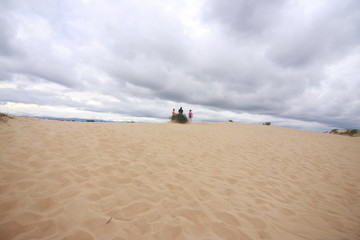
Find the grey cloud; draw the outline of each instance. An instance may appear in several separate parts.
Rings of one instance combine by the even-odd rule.
[[[1,29],[0,38],[0,49],[3,54],[7,54],[0,61],[2,64],[1,75],[7,76],[8,79],[17,74],[22,74],[34,79],[44,79],[51,82],[55,82],[63,85],[73,87],[78,84],[75,71],[76,65],[71,55],[70,50],[60,46],[61,39],[53,39],[51,31],[51,25],[48,24],[49,20],[39,15],[33,13],[22,16],[16,12],[16,6],[21,1],[14,1],[14,3],[9,5],[9,10],[5,11],[6,15],[0,18],[0,25]],[[29,7],[28,2],[24,2],[21,6],[25,8]],[[67,50],[70,54],[64,54]],[[45,31],[44,35],[41,31]]]
[[[41,105],[53,105],[58,106],[65,102],[58,101],[60,100],[56,97],[56,95],[50,92],[45,93],[47,92],[33,90],[17,89],[2,89],[1,92],[1,97],[2,101],[5,101],[19,103],[29,103]],[[69,104],[69,101],[66,101],[66,104]]]
[[[281,14],[283,6],[286,1],[282,0],[268,1],[264,0],[252,1],[247,0],[229,1],[211,0],[206,2],[206,6],[204,12],[204,19],[207,21],[217,21],[227,26],[234,31],[242,35],[246,35],[249,34],[254,35],[260,34],[273,24],[277,19],[278,15]]]
[[[269,56],[278,63],[286,67],[302,67],[313,63],[317,61],[321,63],[326,63],[337,60],[345,55],[355,47],[359,46],[360,32],[360,17],[358,12],[359,6],[358,1],[348,1],[346,2],[335,2],[331,4],[325,3],[315,11],[310,14],[303,9],[299,8],[297,13],[292,16],[285,14],[282,24],[283,26],[278,29],[273,30],[271,40],[273,43],[269,49]]]
[[[343,122],[350,116],[338,117],[338,115],[346,115],[342,101],[330,101],[324,97],[319,99],[316,94],[309,96],[307,93],[308,89],[314,89],[322,93],[322,83],[328,81],[324,73],[325,68],[349,55],[358,47],[360,42],[359,29],[360,25],[357,1],[339,2],[332,4],[325,2],[319,2],[324,5],[316,9],[310,15],[298,2],[284,1],[277,1],[274,8],[268,7],[268,3],[248,1],[230,2],[210,1],[210,10],[206,14],[205,21],[211,19],[232,32],[227,32],[236,40],[238,45],[248,45],[255,54],[259,50],[255,48],[265,49],[263,58],[256,59],[248,68],[249,74],[244,74],[246,64],[240,63],[238,67],[230,67],[231,71],[224,71],[217,75],[228,80],[224,80],[224,86],[227,86],[227,95],[233,97],[213,103],[208,104],[235,110],[243,110],[248,112],[268,114],[309,121],[323,121],[328,123]],[[335,87],[329,90],[329,98],[335,98],[346,99],[345,95],[350,94],[346,105],[353,110],[353,115],[358,105],[358,96],[351,94],[351,90],[337,92]],[[247,55],[229,58],[229,62],[240,62]],[[224,62],[222,58],[216,68],[224,66]],[[346,87],[351,81],[342,82]],[[356,125],[356,121],[350,121],[352,126]],[[266,14],[257,14],[263,12],[267,10]],[[217,76],[211,72],[210,76]],[[271,16],[271,21],[266,17]],[[235,73],[233,78],[230,73]],[[261,43],[265,45],[257,45]]]
[[[0,58],[2,57],[6,57],[7,58],[16,56],[20,53],[16,47],[17,40],[16,39],[16,34],[17,34],[16,30],[18,26],[14,18],[5,7],[7,6],[5,1],[4,3],[0,3]]]
[[[312,11],[298,2],[282,0],[276,1],[249,1],[245,0],[237,1],[221,1],[213,0],[207,2],[207,11],[203,12],[205,21],[217,21],[226,28],[230,29],[235,37],[239,38],[239,44],[249,37],[251,41],[257,42],[262,41],[268,45],[268,56],[277,63],[285,67],[300,67],[311,64],[315,61],[324,61],[335,60],[347,53],[354,47],[359,46],[360,32],[360,17],[358,11],[359,7],[359,2],[355,0],[342,2],[333,2],[330,4],[326,1],[317,1],[313,6],[320,5]],[[303,1],[305,5],[310,3]]]
[[[15,49],[14,48],[11,43],[14,37],[14,33],[11,29],[9,25],[8,20],[1,16],[0,17],[0,30],[1,28],[0,35],[0,55],[5,56],[9,56],[13,55]]]

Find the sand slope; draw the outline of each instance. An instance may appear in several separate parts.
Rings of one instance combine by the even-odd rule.
[[[360,239],[360,138],[355,138],[268,126],[233,123],[194,123],[186,125],[167,123],[162,124],[122,123],[84,123],[56,121],[17,117],[0,125],[0,239],[184,239],[327,239]]]

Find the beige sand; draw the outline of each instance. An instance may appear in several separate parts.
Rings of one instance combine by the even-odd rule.
[[[356,138],[268,126],[234,123],[194,123],[186,125],[167,123],[160,124],[124,123],[77,123],[17,117],[5,123],[0,123],[0,239],[172,239],[272,239],[276,240],[333,239],[360,239],[360,138]]]

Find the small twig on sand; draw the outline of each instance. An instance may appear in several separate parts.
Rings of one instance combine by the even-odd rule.
[[[110,219],[105,223],[108,224],[112,219],[112,217],[110,217]]]

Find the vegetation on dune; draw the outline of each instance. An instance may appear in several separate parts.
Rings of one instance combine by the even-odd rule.
[[[338,134],[338,132],[339,134],[338,129],[333,129],[329,132],[332,134]]]
[[[264,123],[263,124],[263,125],[267,125],[270,126],[271,124],[271,122],[266,122]]]
[[[356,134],[360,133],[360,131],[356,129],[348,129],[347,131],[346,129],[346,134],[352,136],[356,135]]]
[[[14,118],[6,114],[2,113],[0,113],[0,122],[6,122],[9,120],[7,119],[11,119]]]
[[[184,123],[188,123],[188,117],[187,119],[186,115],[182,114],[174,114],[176,115],[172,115],[170,118],[172,122],[186,124]]]
[[[337,129],[333,129],[328,133],[333,134],[343,135],[350,136],[360,136],[360,130],[356,129],[349,129],[341,130]]]

